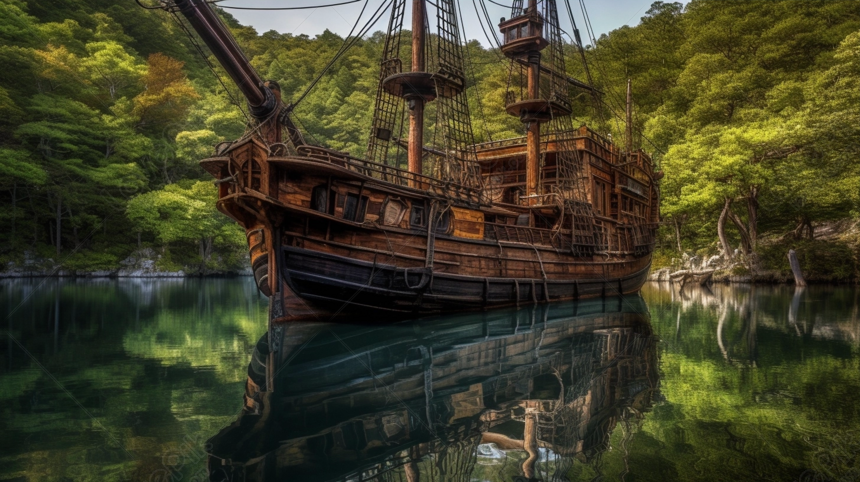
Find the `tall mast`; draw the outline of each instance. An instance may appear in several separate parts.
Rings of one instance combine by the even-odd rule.
[[[429,51],[427,1],[423,0],[412,0],[412,36],[411,69],[403,73],[399,52],[406,0],[395,0],[392,4],[392,15],[383,55],[373,125],[369,142],[368,159],[377,162],[387,162],[387,150],[391,141],[402,144],[394,135],[396,124],[402,119],[401,128],[405,126],[405,118],[400,115],[400,104],[394,98],[405,99],[409,115],[409,138],[406,144],[409,186],[421,189],[427,188],[423,163],[426,153],[434,153],[428,158],[433,167],[431,176],[472,189],[469,195],[474,197],[481,184],[480,171],[477,163],[466,95],[461,40],[455,0],[437,0],[431,3],[436,9],[437,36],[433,40],[433,53]],[[428,102],[439,100],[433,150],[426,148],[423,137],[425,108]]]
[[[408,148],[407,155],[408,169],[411,173],[422,174],[424,115],[424,98],[416,95],[407,98],[410,116]],[[426,33],[425,29],[426,5],[424,0],[413,0],[412,23],[412,72],[424,72],[426,67],[425,62],[425,40]],[[413,187],[419,187],[417,182],[413,181]]]
[[[542,99],[540,90],[541,52],[549,43],[543,36],[544,19],[538,10],[537,0],[529,0],[527,9],[518,12],[517,2],[514,2],[515,17],[502,22],[499,26],[504,37],[503,54],[518,62],[525,62],[527,82],[525,98],[518,102],[508,104],[506,108],[509,114],[517,116],[527,129],[526,169],[526,187],[525,196],[529,205],[539,204],[539,200],[537,196],[540,192],[540,124],[552,120],[553,107],[547,99]]]
[[[629,156],[633,149],[632,126],[632,98],[631,79],[628,79],[627,83],[626,102],[626,150]]]
[[[526,174],[526,195],[529,200],[529,204],[536,204],[537,200],[534,196],[539,193],[540,145],[540,122],[533,121],[527,123],[527,151]],[[540,63],[541,55],[540,50],[533,50],[528,52],[527,60],[528,64],[528,77],[527,86],[529,99],[537,99],[541,96],[539,92],[540,82]],[[529,0],[528,12],[537,12],[537,0]]]

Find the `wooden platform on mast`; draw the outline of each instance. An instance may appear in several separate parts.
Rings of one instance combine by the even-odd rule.
[[[564,116],[571,114],[571,110],[557,103],[548,101],[544,99],[528,99],[506,105],[506,112],[511,115],[517,117],[523,121],[536,122],[548,122],[554,117]]]
[[[427,72],[405,72],[392,75],[385,78],[382,82],[382,88],[388,93],[395,96],[404,98],[413,97],[421,97],[426,102],[432,101],[437,97],[436,84],[433,73]]]

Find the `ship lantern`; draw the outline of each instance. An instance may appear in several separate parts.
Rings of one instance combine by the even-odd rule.
[[[515,57],[528,54],[529,52],[540,51],[548,45],[548,41],[543,36],[543,20],[539,14],[534,10],[522,15],[520,15],[500,23],[499,28],[503,35],[504,43],[501,49],[504,54],[509,57]]]

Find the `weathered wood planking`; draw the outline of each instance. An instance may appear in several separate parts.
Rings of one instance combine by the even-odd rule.
[[[650,263],[659,200],[648,157],[639,152],[624,159],[616,148],[584,127],[571,134],[584,163],[589,200],[598,207],[594,223],[603,245],[594,255],[573,254],[570,222],[564,223],[555,204],[524,206],[514,197],[511,202],[480,203],[472,196],[444,195],[428,181],[419,183],[421,190],[396,179],[407,174],[392,169],[364,169],[369,164],[323,148],[306,148],[308,156],[271,156],[265,144],[253,138],[234,144],[217,158],[202,162],[219,179],[219,209],[241,223],[247,230],[251,263],[259,287],[266,295],[278,290],[272,261],[277,256],[273,238],[278,237],[283,255],[282,275],[287,312],[279,321],[327,317],[333,312],[346,315],[378,313],[397,316],[635,293],[644,282]],[[525,146],[518,140],[477,147],[485,178],[491,185],[497,174],[512,180],[499,186],[516,189],[524,183],[521,159]],[[543,181],[548,192],[554,180],[556,142],[549,141]]]

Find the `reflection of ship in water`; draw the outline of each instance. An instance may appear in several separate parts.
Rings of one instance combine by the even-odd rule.
[[[638,296],[552,305],[423,320],[383,327],[307,324],[292,324],[272,346],[278,346],[281,371],[273,378],[257,360],[269,358],[256,353],[249,372],[246,412],[209,442],[211,480],[404,480],[471,480],[476,469],[484,480],[564,480],[575,459],[589,461],[608,447],[609,435],[618,423],[648,410],[657,388],[656,350],[644,301]],[[507,461],[492,467],[488,476],[486,460],[498,459],[494,454],[510,454]],[[273,391],[266,391],[266,380],[275,379]],[[269,349],[263,338],[258,351]],[[479,451],[484,462],[478,467]]]

